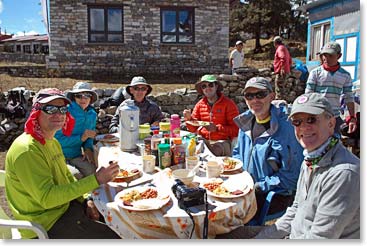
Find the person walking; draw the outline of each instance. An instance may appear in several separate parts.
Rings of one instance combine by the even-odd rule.
[[[210,151],[217,156],[231,156],[232,142],[238,136],[238,128],[233,121],[233,118],[240,114],[236,104],[222,93],[223,87],[214,75],[208,74],[201,77],[201,79],[194,85],[199,95],[203,95],[202,99],[196,103],[193,110],[185,109],[183,113],[184,118],[188,131],[195,132],[203,138]],[[209,123],[203,126],[199,126],[192,124],[192,121],[204,121]]]
[[[112,164],[107,167],[102,167],[94,173],[77,181],[67,167],[61,147],[54,135],[60,128],[66,136],[71,135],[75,122],[68,110],[67,105],[72,102],[62,94],[63,92],[55,88],[46,88],[39,91],[33,99],[33,104],[31,113],[25,124],[25,131],[14,140],[7,153],[5,163],[6,176],[5,181],[5,189],[7,201],[15,220],[25,220],[38,223],[46,230],[50,239],[69,239],[120,238],[107,225],[100,221],[101,217],[93,201],[87,197],[88,193],[102,185],[113,180],[119,173],[119,164]],[[22,238],[36,238],[36,234],[32,231],[20,229]]]
[[[96,134],[97,113],[91,105],[98,100],[98,96],[96,92],[92,90],[91,85],[87,82],[78,82],[74,85],[72,90],[66,93],[67,98],[71,99],[71,103],[68,107],[68,110],[75,120],[75,125],[70,136],[65,135],[62,130],[56,132],[55,137],[60,143],[69,168],[72,174],[79,179],[94,173],[97,167],[94,158],[93,141]]]
[[[357,128],[357,121],[355,113],[354,97],[352,90],[353,85],[350,74],[342,68],[338,60],[342,55],[340,45],[336,42],[329,42],[324,46],[320,52],[320,58],[322,61],[321,65],[310,72],[308,79],[306,83],[305,93],[310,93],[315,92],[323,94],[330,102],[333,108],[334,116],[336,117],[335,132],[340,137],[340,127],[344,122],[340,116],[341,112],[341,97],[343,96],[349,114],[346,120],[348,123],[348,133],[353,133]]]
[[[239,67],[243,67],[244,60],[243,43],[241,40],[237,41],[235,45],[235,49],[231,51],[229,59],[229,65],[231,69],[232,73],[232,74],[236,74],[235,72]]]
[[[274,55],[274,59],[273,63],[275,78],[275,99],[279,100],[284,99],[286,99],[289,93],[287,88],[286,86],[290,72],[291,72],[292,63],[292,59],[290,54],[287,48],[283,43],[283,39],[279,36],[275,36],[273,40],[273,43],[276,50]]]

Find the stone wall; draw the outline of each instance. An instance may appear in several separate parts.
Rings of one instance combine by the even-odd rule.
[[[32,66],[23,65],[21,66],[12,66],[0,67],[0,74],[2,74],[2,73],[17,77],[23,77],[42,78],[49,77],[49,75],[46,69],[46,65]]]
[[[0,55],[0,62],[4,62],[5,63],[10,62],[8,63],[21,62],[25,62],[41,64],[45,64],[46,61],[45,56],[44,54],[33,54],[19,53],[15,53],[1,52]]]
[[[242,89],[245,87],[247,80],[255,76],[262,76],[271,80],[274,89],[274,75],[272,75],[270,69],[243,68],[238,76],[234,75],[222,74],[218,75],[218,79],[220,80],[224,87],[223,93],[230,98],[235,101],[238,106],[240,112],[244,112],[247,108],[241,93]],[[182,116],[182,113],[185,108],[193,108],[196,103],[200,98],[196,91],[197,90],[188,90],[185,88],[176,88],[168,93],[160,93],[154,96],[150,95],[147,97],[156,102],[161,108],[168,118],[173,112]],[[0,113],[0,149],[6,150],[15,138],[23,132],[25,119],[14,119],[2,118]],[[110,121],[116,110],[117,106],[111,106],[101,110],[99,106],[103,99],[104,100],[112,95],[115,89],[101,89],[95,88],[95,90],[101,99],[95,104],[96,111],[98,112],[97,134],[103,134],[108,132]],[[300,74],[294,71],[293,76],[290,77],[288,83],[290,90],[289,97],[284,99],[289,103],[293,102],[296,97],[304,92],[305,84],[298,79]],[[0,112],[4,107],[6,99],[6,94],[0,93]],[[29,99],[31,102],[32,98]]]
[[[108,77],[116,79],[129,78],[137,74],[142,75],[147,78],[164,75],[169,76],[190,74],[199,76],[204,73],[221,73],[229,71],[228,64],[229,2],[224,0],[203,0],[199,1],[189,0],[174,1],[162,0],[151,1],[135,0],[85,0],[79,1],[57,0],[50,0],[50,54],[47,58],[47,67],[53,69],[60,69],[60,76],[84,78],[85,79],[104,77]],[[124,42],[120,44],[102,44],[88,43],[88,8],[90,4],[118,4],[123,5],[123,20]],[[194,26],[195,40],[194,44],[168,44],[160,42],[160,9],[164,6],[194,7],[195,11]]]

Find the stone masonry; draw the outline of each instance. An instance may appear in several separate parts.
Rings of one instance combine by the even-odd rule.
[[[50,0],[50,54],[47,58],[47,65],[49,69],[60,70],[60,76],[94,79],[102,77],[107,77],[116,79],[129,78],[138,74],[148,78],[167,76],[166,77],[189,74],[198,76],[205,73],[218,73],[229,72],[228,64],[229,6],[229,1],[221,0],[206,0],[196,1],[192,0],[170,1],[158,0],[154,1],[132,0],[82,0],[78,1],[60,0]],[[100,43],[102,44],[88,43],[88,5],[123,5],[123,25],[124,39],[123,43],[114,44]],[[173,7],[171,6],[186,7],[194,7],[194,24],[195,42],[191,44],[174,44],[160,43],[160,11],[162,7]]]

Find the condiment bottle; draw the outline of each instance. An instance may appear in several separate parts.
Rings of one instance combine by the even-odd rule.
[[[159,164],[160,169],[164,169],[167,167],[171,166],[171,154],[170,145],[165,143],[160,143],[162,144],[158,144],[158,148]]]
[[[172,152],[172,158],[173,162],[172,165],[180,165],[183,167],[184,167],[185,161],[186,152],[184,144],[182,144],[182,139],[180,138],[173,138],[173,144],[171,148]]]
[[[144,139],[150,135],[150,125],[148,124],[142,124],[144,125],[139,125],[139,140],[143,140]]]
[[[172,114],[170,120],[170,137],[172,138],[176,138],[180,137],[180,116],[177,114]]]
[[[161,137],[159,133],[159,130],[154,130],[151,139],[151,154],[156,156],[156,166],[159,166],[159,161],[158,150],[158,146],[160,143],[162,138]]]

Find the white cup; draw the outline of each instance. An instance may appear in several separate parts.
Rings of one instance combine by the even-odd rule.
[[[143,163],[143,172],[146,173],[153,173],[155,169],[155,165],[156,157],[155,155],[144,155],[143,157],[142,155]]]
[[[223,166],[219,164],[216,160],[208,160],[207,164],[206,165],[206,177],[209,178],[216,178],[220,176],[220,175],[223,171]]]
[[[197,156],[187,156],[185,159],[186,169],[191,170],[197,165],[199,161],[199,157]]]

